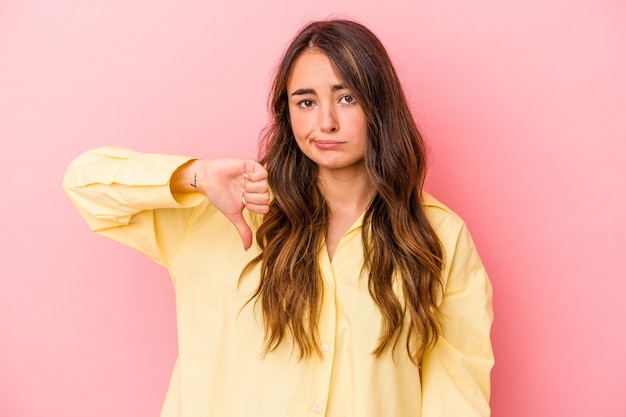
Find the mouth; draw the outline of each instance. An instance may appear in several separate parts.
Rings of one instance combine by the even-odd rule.
[[[317,147],[321,149],[331,149],[336,148],[342,145],[344,142],[333,140],[315,140],[314,142],[316,147]]]

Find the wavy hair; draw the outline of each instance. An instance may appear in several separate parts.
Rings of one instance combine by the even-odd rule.
[[[256,234],[262,252],[247,265],[247,270],[260,263],[261,275],[259,286],[250,299],[261,305],[265,330],[266,353],[275,350],[289,332],[301,358],[319,354],[318,327],[323,286],[317,259],[329,220],[329,211],[317,182],[317,166],[299,150],[291,129],[288,108],[287,81],[294,62],[303,52],[313,49],[320,51],[328,57],[339,79],[350,89],[364,111],[367,121],[367,142],[364,160],[375,194],[365,213],[362,236],[369,291],[382,316],[382,331],[374,354],[379,357],[390,345],[394,350],[404,326],[408,326],[406,349],[411,360],[418,365],[426,349],[434,343],[440,331],[436,313],[436,300],[440,291],[443,260],[441,244],[425,215],[420,201],[426,166],[425,145],[413,119],[396,73],[383,46],[373,33],[361,24],[346,20],[329,20],[310,23],[297,34],[285,52],[276,71],[269,103],[272,120],[264,132],[260,145],[261,163],[266,165],[274,198]],[[401,280],[402,296],[393,291],[395,280]]]

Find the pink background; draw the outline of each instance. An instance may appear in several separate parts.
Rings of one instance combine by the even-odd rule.
[[[288,40],[305,21],[334,15],[355,17],[375,31],[386,45],[403,80],[411,105],[432,149],[428,189],[464,217],[470,227],[495,287],[493,415],[497,417],[626,416],[626,259],[624,240],[626,228],[626,6],[622,0],[408,1],[321,0],[307,6],[294,1],[250,2],[114,0],[82,1],[0,0],[0,135],[3,152],[0,253],[3,271],[0,281],[0,417],[158,416],[176,350],[175,307],[167,273],[140,255],[90,233],[60,188],[65,165],[85,149],[111,143],[141,150],[202,156],[255,155],[257,135],[266,122],[266,99],[271,72]]]

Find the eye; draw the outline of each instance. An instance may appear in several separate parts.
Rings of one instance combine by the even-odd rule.
[[[298,102],[298,106],[302,108],[309,108],[314,106],[314,101],[309,99],[305,99]]]
[[[340,103],[351,104],[355,102],[355,98],[353,96],[349,95],[345,95],[341,97],[340,102]]]

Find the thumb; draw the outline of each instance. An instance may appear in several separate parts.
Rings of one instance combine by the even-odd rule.
[[[246,222],[241,213],[236,213],[227,217],[235,227],[242,240],[244,247],[246,251],[251,247],[252,243],[252,232],[249,226]]]
[[[263,172],[264,170],[262,165],[257,161],[253,159],[246,159],[244,166],[244,171],[247,176],[254,181],[259,181],[259,175],[263,176]]]

